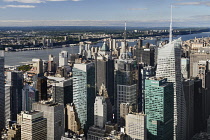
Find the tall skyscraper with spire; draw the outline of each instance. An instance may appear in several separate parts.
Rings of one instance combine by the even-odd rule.
[[[156,77],[162,77],[167,78],[168,82],[173,82],[174,84],[174,139],[179,140],[184,140],[186,137],[186,128],[185,130],[186,124],[186,107],[185,98],[183,90],[182,80],[181,67],[181,42],[182,44],[181,38],[172,41],[172,22],[170,25],[170,36],[169,43],[159,48],[158,49],[157,64]]]
[[[126,22],[125,24],[125,29],[124,38],[124,42],[121,43],[121,52],[119,57],[120,58],[115,60],[115,69],[114,73],[115,77],[115,106],[117,118],[117,122],[119,123],[120,119],[120,104],[122,103],[137,104],[137,67],[136,60],[133,59],[131,55],[127,52],[126,33]]]

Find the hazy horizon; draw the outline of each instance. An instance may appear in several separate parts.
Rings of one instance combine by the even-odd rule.
[[[178,27],[210,27],[209,23],[210,21],[210,15],[208,14],[210,11],[210,2],[205,0],[150,0],[146,1],[140,0],[100,0],[2,0],[0,3],[0,10],[1,14],[0,21],[0,26],[123,26],[125,20],[128,21],[128,26],[149,27],[165,27],[169,26],[170,18],[170,5],[173,5],[173,26]]]

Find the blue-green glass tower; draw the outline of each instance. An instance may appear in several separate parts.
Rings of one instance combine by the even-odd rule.
[[[94,111],[95,93],[95,66],[93,62],[88,63],[74,64],[73,71],[73,102],[75,105],[76,110],[78,114],[79,119],[81,124],[81,126],[86,132],[88,129],[90,125],[91,127],[94,123]]]
[[[166,78],[160,78],[152,77],[150,78],[145,80],[145,113],[147,116],[147,121],[148,139],[153,140],[169,140],[173,139],[173,111],[174,113],[173,105],[174,99],[173,94],[174,96],[173,83],[169,83]]]

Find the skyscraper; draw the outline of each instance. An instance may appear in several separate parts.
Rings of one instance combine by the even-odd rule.
[[[34,83],[35,88],[39,91],[36,93],[36,101],[47,100],[47,77],[44,76],[40,74],[41,75],[35,75],[34,78],[35,83],[34,81],[35,85]]]
[[[174,84],[174,138],[178,140],[181,139],[185,139],[186,133],[186,107],[185,98],[183,90],[181,72],[181,40],[180,38],[178,39],[173,41],[159,48],[158,49],[157,64],[156,77],[163,77],[167,78],[168,82],[173,82]]]
[[[190,70],[189,58],[181,58],[181,71],[183,75],[184,78],[187,79],[189,78]]]
[[[59,67],[65,66],[68,65],[68,52],[66,51],[61,51],[59,54]]]
[[[52,102],[43,101],[39,102],[33,103],[33,107],[32,105],[33,110],[35,110],[42,111],[43,113],[44,118],[48,119],[47,120],[47,140],[57,140],[62,138],[60,137],[64,135],[64,108],[63,104],[54,103]]]
[[[56,71],[56,65],[57,67],[55,57],[52,57],[54,56],[50,54],[49,56],[48,65],[48,69],[47,70],[49,75],[54,74]]]
[[[18,123],[21,124],[21,140],[47,140],[47,122],[46,118],[43,118],[43,112],[35,111],[31,112],[21,112],[18,116]]]
[[[148,139],[155,140],[169,140],[173,139],[173,99],[173,85],[172,83],[168,83],[166,78],[160,78],[152,77],[150,78],[145,80],[145,114],[147,114],[147,121]]]
[[[89,63],[74,64],[73,71],[73,102],[75,105],[76,110],[78,114],[79,119],[81,124],[81,127],[86,130],[89,126],[93,125],[94,119],[93,121],[94,115],[94,108],[95,90],[95,68],[94,63],[91,62]]]
[[[112,121],[113,117],[113,110],[111,102],[106,88],[104,84],[102,84],[99,90],[99,91],[98,95],[103,97],[105,100],[107,106],[106,109],[107,107],[106,112],[107,116],[106,117],[107,121]]]
[[[66,117],[65,122],[66,126],[65,127],[66,131],[69,131],[75,134],[81,135],[79,134],[83,133],[83,130],[81,128],[81,124],[79,120],[78,115],[76,111],[75,106],[74,104],[67,104],[65,110],[65,119]]]
[[[194,127],[195,125],[194,130],[194,134],[197,133],[201,133],[199,132],[204,131],[205,119],[204,120],[205,116],[205,113],[203,109],[202,110],[204,102],[203,103],[203,98],[204,94],[203,96],[202,85],[202,80],[197,78],[195,78],[194,81]]]
[[[5,108],[5,115],[4,113],[5,121],[5,127],[7,128],[9,124],[9,121],[11,121],[11,99],[12,99],[11,95],[12,97],[11,92],[11,85],[7,84],[5,84],[5,105],[4,103],[5,107],[4,110]]]
[[[43,74],[43,63],[42,59],[38,59],[34,58],[33,60],[32,58],[33,64],[33,71],[37,72],[35,73],[38,74]]]
[[[155,66],[155,49],[151,47],[152,48],[141,48],[140,51],[140,55],[139,53],[140,57],[140,59],[138,56],[138,62],[142,62],[146,64],[147,65],[151,66]]]
[[[0,131],[4,128],[5,124],[5,83],[4,68],[4,51],[0,51]]]
[[[187,116],[186,127],[186,139],[191,139],[193,137],[194,133],[193,130],[194,132],[194,122],[193,124],[194,120],[194,80],[192,79],[187,79],[189,80],[184,80],[183,85],[185,95],[186,105],[186,112]]]
[[[100,128],[104,128],[105,124],[107,121],[107,105],[104,97],[102,96],[96,96],[94,106],[94,125],[100,127]]]
[[[10,95],[10,99],[6,98],[6,105],[7,107],[5,111],[8,113],[8,112],[10,112],[10,116],[9,113],[8,116],[5,116],[7,121],[9,120],[14,121],[18,120],[17,119],[17,114],[21,112],[22,110],[22,97],[23,79],[23,73],[18,71],[9,71],[7,72],[6,73],[6,80],[7,86],[6,84],[7,89],[5,95],[6,93],[6,97],[9,97]],[[11,107],[8,107],[9,106]]]
[[[126,134],[127,134],[129,138],[127,139],[131,140],[135,139],[136,140],[147,140],[147,135],[146,120],[146,116],[145,114],[137,113],[133,113],[135,114],[130,114],[126,115]]]
[[[125,126],[125,120],[126,114],[127,116],[130,111],[130,107],[131,107],[129,103],[121,103],[120,106],[120,126]]]
[[[107,90],[110,100],[113,106],[114,104],[114,60],[111,59],[110,54],[111,53],[108,46],[104,43],[98,54],[96,64],[96,82],[97,92],[103,83],[104,84]]]
[[[115,68],[114,75],[115,81],[114,85],[115,93],[115,110],[117,117],[116,116],[118,124],[120,121],[120,104],[122,103],[137,104],[137,96],[138,98],[137,91],[137,77],[138,79],[137,72],[138,74],[137,68],[137,64],[136,60],[133,59],[130,53],[127,52],[126,33],[126,23],[125,23],[124,42],[121,42],[121,52],[119,57],[120,58],[115,60]]]
[[[31,111],[32,109],[32,105],[35,101],[35,93],[36,93],[35,89],[30,86],[27,84],[25,85],[24,86],[22,90],[22,110],[25,111]]]
[[[138,71],[140,71],[139,74],[140,72],[139,76],[139,80],[138,80],[140,88],[139,86],[139,95],[140,93],[139,97],[140,95],[139,100],[139,105],[138,107],[139,111],[145,111],[145,105],[144,107],[145,101],[145,94],[144,96],[145,92],[145,79],[149,78],[153,76],[155,76],[155,67],[149,66],[147,66],[143,67],[143,68]]]
[[[48,76],[48,80],[51,81],[52,81],[53,89],[53,97],[52,97],[54,102],[60,103],[64,104],[65,107],[69,102],[69,104],[73,102],[73,78],[56,77],[54,77]]]
[[[120,104],[122,103],[137,104],[137,70],[136,61],[131,58],[130,57],[127,53],[121,53],[120,59],[117,59],[115,63],[115,88],[114,86],[115,92],[115,105],[117,114],[117,120],[119,124],[120,118]]]

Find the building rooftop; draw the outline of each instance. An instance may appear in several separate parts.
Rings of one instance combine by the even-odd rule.
[[[155,80],[159,81],[167,78],[161,77],[151,77],[147,79],[151,80]]]
[[[21,111],[21,114],[26,114],[31,115],[36,114],[41,112],[38,111],[33,110],[29,111]]]
[[[55,102],[42,100],[42,101],[36,103],[41,104],[51,106],[55,106],[59,105],[59,104]]]

